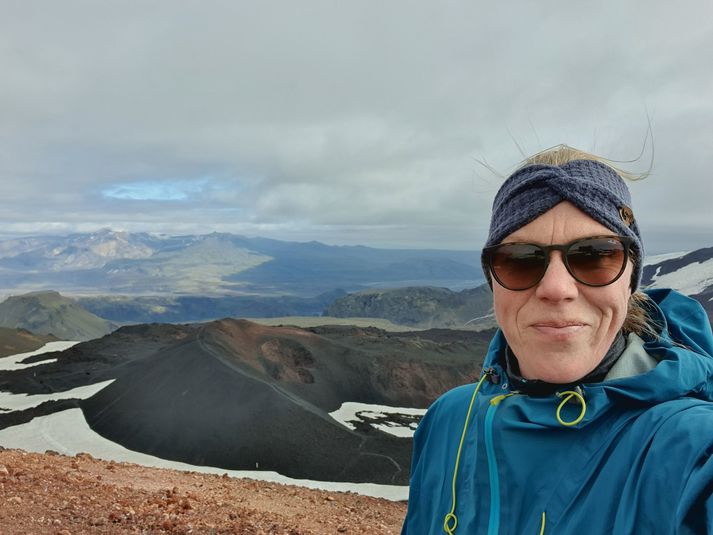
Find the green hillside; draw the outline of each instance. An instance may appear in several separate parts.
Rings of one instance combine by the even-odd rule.
[[[473,328],[477,329],[493,327],[492,308],[492,293],[487,285],[482,285],[475,288],[455,292],[446,288],[426,287],[411,287],[362,291],[346,295],[336,300],[323,311],[324,316],[343,317],[381,318],[400,325],[422,328]]]
[[[38,335],[51,335],[64,340],[87,340],[100,337],[112,331],[112,324],[84,309],[72,299],[65,297],[54,291],[47,292],[36,292],[10,297],[0,304],[0,326],[15,329],[24,329]]]

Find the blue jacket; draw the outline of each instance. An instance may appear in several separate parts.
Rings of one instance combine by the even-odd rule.
[[[453,501],[452,484],[459,444],[463,438],[456,481],[455,508],[449,524],[455,534],[654,534],[713,533],[713,459],[713,338],[708,318],[699,303],[671,290],[653,290],[648,293],[656,305],[651,312],[663,328],[660,340],[645,340],[644,349],[659,362],[651,371],[634,376],[580,385],[584,406],[574,394],[568,403],[558,396],[532,397],[510,393],[507,377],[498,360],[506,342],[500,331],[494,336],[485,361],[486,374],[474,399],[475,385],[464,385],[445,394],[431,406],[415,433],[409,503],[402,535],[441,534]],[[573,422],[585,410],[581,422],[567,427],[558,421],[556,411],[561,406],[561,422]],[[465,434],[463,430],[471,400],[473,404]]]

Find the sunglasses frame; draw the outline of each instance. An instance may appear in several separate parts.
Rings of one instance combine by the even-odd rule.
[[[522,291],[527,290],[537,285],[544,277],[550,262],[550,253],[555,250],[560,251],[562,255],[563,262],[569,274],[578,282],[584,285],[592,287],[602,287],[612,284],[618,280],[625,270],[628,261],[630,257],[630,251],[631,245],[635,243],[634,239],[626,236],[608,235],[598,235],[580,238],[565,244],[542,245],[529,242],[506,242],[484,248],[483,251],[487,266],[491,275],[502,287],[512,291]],[[576,276],[569,264],[568,255],[568,251],[576,244],[593,239],[615,239],[623,245],[624,256],[621,268],[618,273],[611,281],[604,284],[593,284],[582,280]],[[495,272],[492,263],[495,251],[499,248],[508,245],[528,245],[536,247],[544,252],[544,268],[539,276],[534,283],[526,287],[520,288],[511,288],[502,282]]]

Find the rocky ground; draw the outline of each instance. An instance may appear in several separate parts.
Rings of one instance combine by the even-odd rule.
[[[292,535],[323,534],[399,534],[407,504],[348,493],[328,492],[244,479],[144,467],[138,465],[99,460],[87,454],[68,457],[53,453],[37,454],[14,450],[1,450],[0,455],[0,529],[3,534],[53,534],[58,535],[126,533],[143,534],[288,534]]]

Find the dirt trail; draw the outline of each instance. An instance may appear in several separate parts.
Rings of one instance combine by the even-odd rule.
[[[139,534],[273,534],[306,535],[349,534],[399,534],[407,504],[348,493],[320,491],[299,487],[212,475],[145,467],[133,464],[99,460],[85,454],[69,457],[53,453],[37,454],[16,450],[1,450],[0,455],[0,530],[4,535],[25,534],[53,534],[57,535],[134,533]]]

